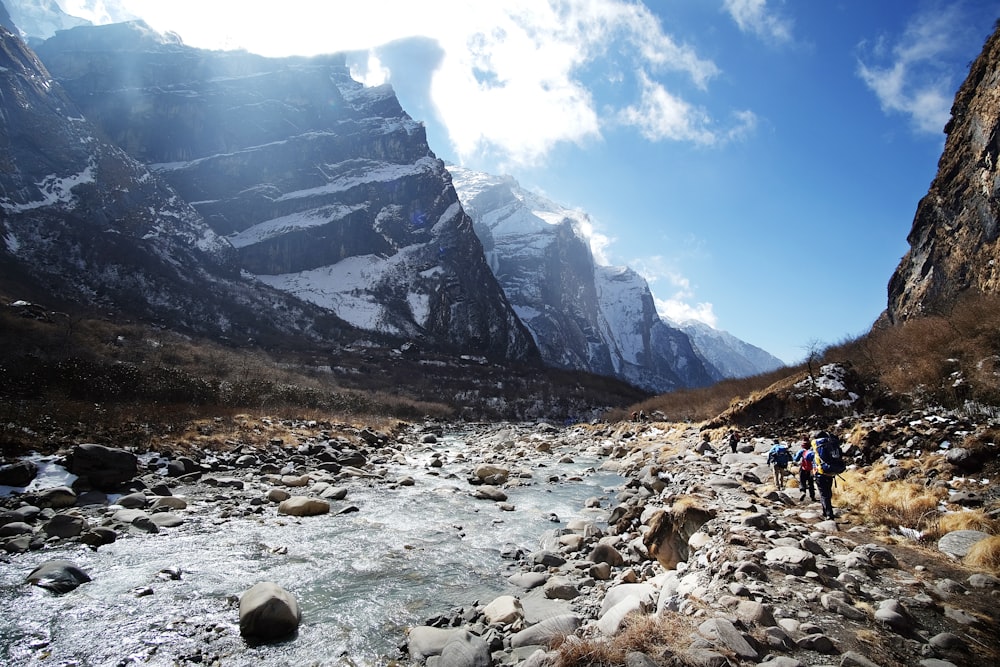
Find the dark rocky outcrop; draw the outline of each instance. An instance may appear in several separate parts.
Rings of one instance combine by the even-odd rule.
[[[947,138],[936,176],[928,193],[920,202],[908,238],[910,248],[891,278],[888,289],[888,307],[879,322],[892,325],[922,315],[947,312],[958,297],[966,293],[1000,294],[1000,129],[1000,32],[998,28],[987,41],[980,56],[972,63],[968,76],[956,95],[950,120],[945,128]]]

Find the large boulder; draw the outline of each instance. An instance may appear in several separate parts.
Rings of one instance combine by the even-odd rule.
[[[38,468],[36,464],[30,461],[26,460],[7,465],[0,466],[0,485],[16,487],[26,487],[34,480],[38,473]]]
[[[75,564],[66,560],[51,560],[43,563],[37,567],[26,577],[26,581],[33,585],[50,590],[56,593],[65,593],[73,590],[83,583],[91,581],[90,576]]]
[[[239,622],[241,635],[246,638],[266,641],[280,639],[290,635],[296,631],[301,621],[301,613],[295,597],[285,589],[273,582],[260,582],[249,589],[241,596],[239,606]]]
[[[69,471],[88,481],[93,487],[106,491],[114,491],[122,484],[134,478],[138,471],[138,460],[135,454],[124,450],[91,443],[76,446],[69,457]]]

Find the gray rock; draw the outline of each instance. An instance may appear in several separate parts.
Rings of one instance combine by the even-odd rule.
[[[65,593],[75,589],[82,584],[91,581],[91,577],[83,570],[73,563],[67,560],[51,560],[43,563],[37,567],[26,577],[26,581],[31,584],[58,593]]]
[[[825,654],[831,654],[836,652],[835,646],[832,640],[827,636],[821,633],[808,635],[800,639],[795,643],[801,649],[814,651]]]
[[[773,548],[766,552],[765,557],[766,564],[774,568],[796,576],[802,576],[806,571],[815,570],[816,566],[815,556],[809,552],[796,547],[784,546]]]
[[[77,503],[77,495],[70,487],[61,486],[47,489],[40,492],[37,497],[37,502],[40,507],[47,507],[57,509],[71,507]]]
[[[743,600],[737,605],[736,614],[740,620],[749,625],[755,625],[765,627],[776,626],[775,620],[770,607],[757,601],[749,600]]]
[[[888,599],[882,601],[879,606],[874,615],[875,619],[900,634],[908,634],[912,628],[912,621],[908,613],[903,606],[898,600]]]
[[[466,630],[455,628],[439,628],[428,626],[417,626],[410,629],[407,635],[407,650],[410,658],[418,664],[426,661],[428,657],[439,656],[451,638]]]
[[[442,649],[438,663],[438,667],[492,667],[493,663],[489,647],[483,639],[464,629],[452,636]]]
[[[551,599],[570,600],[580,596],[580,592],[576,585],[568,578],[560,576],[556,576],[549,579],[542,587],[545,597]]]
[[[0,526],[0,537],[12,537],[14,536],[33,533],[33,527],[28,523],[21,521],[13,521]]]
[[[44,525],[42,529],[46,534],[51,537],[66,538],[79,536],[87,527],[87,522],[85,518],[81,516],[70,514],[57,514]]]
[[[898,568],[898,564],[897,560],[890,550],[880,545],[874,544],[866,544],[857,546],[851,553],[855,556],[863,560],[866,564],[876,568]]]
[[[848,651],[841,655],[840,667],[880,667],[880,665],[869,659],[865,656],[859,653],[852,651]]]
[[[297,601],[293,595],[275,583],[271,582],[260,582],[249,589],[241,596],[239,606],[239,618],[240,632],[243,637],[267,641],[283,638],[295,632],[301,620],[301,614]]]
[[[928,642],[932,647],[945,650],[958,649],[964,646],[963,640],[958,636],[949,632],[941,632],[930,638]]]
[[[183,518],[175,514],[167,512],[159,512],[153,514],[149,517],[153,524],[160,528],[173,528],[182,525],[185,521]]]
[[[972,546],[981,540],[990,536],[987,533],[974,530],[960,530],[947,533],[938,540],[937,546],[940,551],[960,559],[965,557],[968,553]]]
[[[775,656],[763,662],[758,663],[757,667],[805,667],[805,664],[795,658],[784,656]]]
[[[280,503],[277,509],[278,513],[293,516],[314,516],[329,513],[330,509],[330,503],[324,500],[302,496],[293,496]]]
[[[993,589],[1000,588],[1000,579],[992,575],[981,573],[974,573],[968,579],[968,583],[972,588],[981,589],[988,588]]]
[[[701,634],[716,641],[724,648],[735,653],[742,659],[759,660],[760,656],[757,650],[751,645],[740,631],[727,619],[716,617],[703,622],[698,629]]]
[[[546,646],[553,640],[573,635],[582,623],[582,618],[575,614],[565,614],[547,618],[511,636],[511,647],[516,648],[535,645]]]

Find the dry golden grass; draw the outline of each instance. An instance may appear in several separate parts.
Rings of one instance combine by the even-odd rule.
[[[558,654],[554,667],[615,667],[625,664],[626,655],[632,652],[644,652],[655,660],[657,656],[673,655],[672,665],[679,664],[677,655],[689,642],[694,626],[690,619],[675,613],[669,612],[658,616],[635,613],[628,616],[620,633],[610,638],[588,639],[571,638],[556,647]]]
[[[968,566],[975,569],[988,571],[996,574],[1000,574],[1000,535],[993,535],[974,544],[964,559],[964,563]]]
[[[884,481],[885,466],[877,465],[867,470],[848,470],[838,478],[834,493],[834,504],[848,507],[861,517],[862,521],[892,528],[901,527],[924,529],[936,518],[938,503],[948,496],[944,489],[930,488],[903,480]]]

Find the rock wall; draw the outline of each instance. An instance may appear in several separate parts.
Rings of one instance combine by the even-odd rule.
[[[987,40],[981,54],[971,65],[968,77],[957,93],[951,119],[945,128],[947,138],[937,174],[928,193],[920,202],[908,238],[910,248],[890,280],[888,290],[888,307],[881,319],[881,323],[896,324],[917,316],[947,311],[956,298],[965,293],[1000,294],[1000,171],[997,166],[1000,155],[1000,32],[999,28]]]

